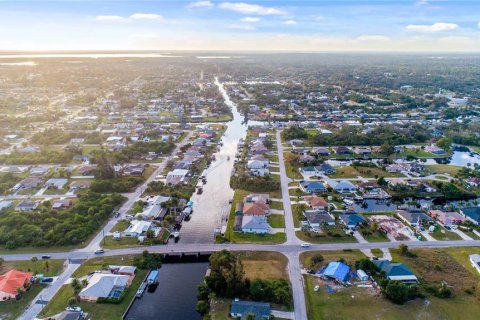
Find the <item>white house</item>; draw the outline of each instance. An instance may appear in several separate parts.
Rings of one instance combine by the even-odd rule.
[[[169,172],[167,175],[166,180],[167,184],[177,185],[186,181],[187,176],[189,172],[189,170],[185,169],[173,169],[175,170]]]
[[[269,224],[268,224],[266,216],[244,215],[242,221],[242,232],[249,233],[265,234],[269,232],[269,228],[270,228]]]
[[[469,256],[470,261],[473,267],[480,273],[480,254],[473,254]]]
[[[152,225],[152,222],[139,220],[133,220],[132,222],[131,220],[129,227],[123,231],[123,235],[127,237],[138,237],[149,230]]]
[[[247,163],[247,168],[250,169],[263,169],[268,167],[269,163],[269,161],[253,160],[249,160]]]
[[[337,182],[332,185],[333,189],[338,192],[341,193],[351,193],[356,191],[357,189],[357,188],[354,184],[347,180],[344,180]]]
[[[90,279],[88,279],[88,284],[79,294],[80,299],[84,301],[92,302],[96,302],[100,298],[108,298],[112,292],[112,291],[116,290],[123,291],[127,287],[129,280],[129,276],[125,275],[119,275],[100,273],[94,273]]]

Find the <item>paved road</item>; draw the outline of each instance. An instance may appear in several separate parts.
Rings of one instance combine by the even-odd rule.
[[[141,196],[147,187],[149,183],[155,179],[157,175],[161,174],[165,168],[167,164],[169,157],[166,157],[158,166],[148,179],[143,183],[139,186],[138,186],[134,192],[126,194],[121,194],[127,198],[127,200],[122,206],[119,210],[120,214],[118,218],[112,217],[108,222],[103,229],[99,231],[95,237],[86,247],[76,250],[82,252],[92,252],[99,248],[102,240],[105,234],[109,233],[119,220],[123,219],[125,214],[131,209],[134,204]],[[181,143],[177,144],[176,148],[170,153],[173,155],[177,154],[180,150],[180,148],[187,144],[193,134],[191,130]]]
[[[281,131],[277,130],[276,136],[277,144],[277,149],[279,161],[280,176],[283,204],[284,209],[285,229],[287,240],[285,245],[292,245],[298,248],[300,241],[296,236],[293,216],[289,192],[288,184],[291,180],[287,177],[283,153],[283,147],[281,141]],[[300,268],[299,257],[299,253],[297,252],[287,253],[288,261],[288,266],[289,276],[292,288],[292,293],[294,305],[294,319],[307,319],[307,312],[304,291],[304,283]]]
[[[29,320],[33,319],[42,311],[44,304],[42,303],[36,303],[40,301],[45,302],[45,306],[49,302],[58,291],[72,275],[80,266],[82,264],[76,264],[70,263],[64,271],[53,283],[49,285],[44,289],[35,297],[30,305],[24,312],[17,320]]]

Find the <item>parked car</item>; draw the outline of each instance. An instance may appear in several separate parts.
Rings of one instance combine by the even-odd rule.
[[[314,291],[317,292],[319,291],[320,287],[321,286],[317,285],[314,287]]]
[[[64,310],[69,311],[73,311],[80,312],[83,310],[79,307],[71,306],[73,307],[68,307]]]
[[[42,278],[41,281],[43,283],[49,283],[53,282],[53,278],[49,277],[47,278]]]

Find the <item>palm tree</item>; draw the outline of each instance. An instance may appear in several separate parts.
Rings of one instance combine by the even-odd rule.
[[[38,260],[38,258],[34,256],[34,258],[33,256],[30,260],[34,265],[34,273],[37,273],[36,266],[36,264]]]

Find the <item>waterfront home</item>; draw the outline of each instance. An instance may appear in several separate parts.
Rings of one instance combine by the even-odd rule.
[[[0,276],[0,302],[10,299],[15,299],[16,295],[17,297],[18,290],[25,291],[25,286],[32,280],[33,273],[29,272],[24,272],[13,269]]]
[[[339,216],[339,218],[340,222],[345,225],[348,229],[353,230],[354,230],[361,224],[366,222],[366,220],[362,215],[358,214],[343,214]]]
[[[387,260],[373,260],[373,262],[379,269],[385,273],[385,277],[390,280],[400,281],[407,284],[415,283],[419,282],[417,278],[414,274],[407,266],[402,263],[393,263]]]
[[[351,182],[347,180],[342,180],[338,182],[332,182],[332,185],[331,185],[334,190],[340,193],[352,193],[356,191],[357,189],[357,187]]]
[[[467,219],[464,217],[460,214],[456,212],[448,212],[440,210],[430,210],[429,213],[430,216],[444,225],[447,226],[457,225],[462,223]]]
[[[123,235],[127,237],[134,237],[138,238],[138,237],[143,235],[151,228],[152,224],[152,222],[140,220],[132,220],[127,228],[123,231]]]
[[[470,220],[472,222],[477,225],[480,225],[480,207],[470,207],[468,208],[464,208],[460,209],[460,213],[466,217],[466,219]]]
[[[473,255],[469,255],[469,259],[473,267],[480,273],[480,254],[471,254]]]
[[[266,216],[256,215],[244,215],[242,220],[241,227],[241,231],[247,233],[265,234],[269,232],[270,227],[267,221],[267,220]]]
[[[186,183],[190,172],[189,170],[181,169],[173,169],[175,170],[169,172],[167,175],[166,179],[166,183],[172,185],[177,185]]]
[[[78,295],[80,300],[90,302],[96,302],[100,298],[119,299],[124,291],[127,287],[130,281],[130,277],[126,275],[120,275],[101,273],[94,273],[88,280],[88,284]]]
[[[261,302],[243,301],[236,299],[232,301],[230,308],[230,316],[233,318],[239,318],[242,320],[246,320],[249,315],[253,315],[255,320],[261,320],[268,319],[271,313],[270,304]]]
[[[144,200],[145,204],[143,208],[142,212],[136,214],[135,217],[147,220],[156,219],[162,220],[165,216],[169,208],[162,207],[162,203],[167,202],[171,197],[159,196],[149,196]]]
[[[315,181],[308,181],[304,180],[299,182],[299,186],[302,191],[306,193],[321,193],[326,192],[326,188],[325,187],[321,182]]]
[[[402,210],[398,210],[397,215],[400,219],[413,227],[419,227],[433,222],[433,219],[429,216],[422,212],[415,212]]]

